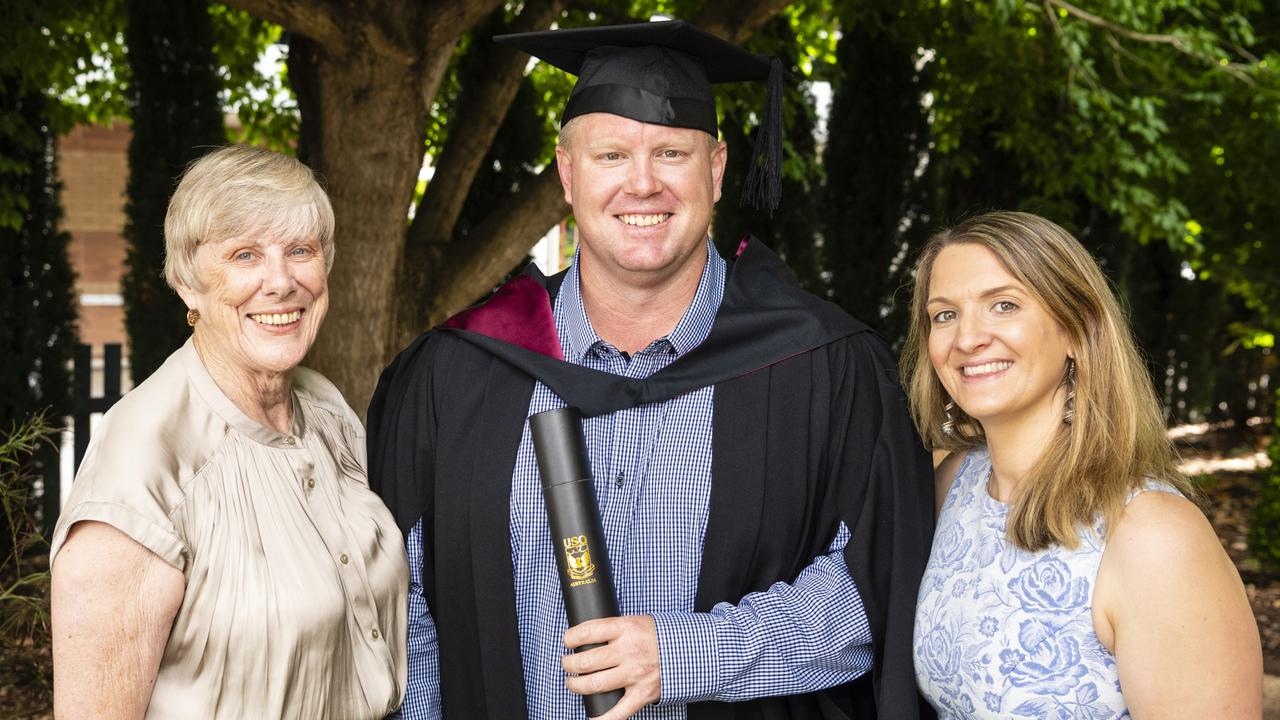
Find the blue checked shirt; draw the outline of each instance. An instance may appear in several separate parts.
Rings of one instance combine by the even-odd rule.
[[[871,635],[866,615],[841,553],[850,535],[842,522],[825,555],[820,556],[791,583],[779,582],[734,604],[722,601],[709,613],[693,613],[708,514],[711,480],[713,386],[668,400],[587,419],[583,424],[621,615],[650,614],[655,619],[661,664],[661,700],[634,716],[648,720],[686,718],[686,703],[704,700],[730,701],[809,692],[852,681],[872,666]],[[529,717],[552,719],[586,717],[580,698],[566,690],[561,661],[567,624],[529,429],[526,421],[516,459],[510,502],[510,529],[517,615]],[[707,263],[693,302],[673,331],[629,359],[597,336],[589,323],[580,293],[577,257],[565,278],[553,309],[564,357],[571,362],[620,375],[644,379],[705,340],[723,295],[726,265],[708,241]],[[410,573],[408,649],[409,677],[401,718],[441,718],[437,634],[421,588],[422,521],[409,531],[407,544]],[[529,415],[565,405],[550,389],[537,383],[530,402]]]

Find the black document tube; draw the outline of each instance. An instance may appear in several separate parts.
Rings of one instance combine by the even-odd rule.
[[[617,616],[618,612],[605,541],[599,517],[579,411],[573,406],[535,414],[530,419],[530,425],[568,622],[571,627],[591,619]],[[604,714],[622,698],[623,690],[615,690],[606,693],[582,696],[588,715],[594,717]],[[594,644],[580,647],[579,652],[601,646]]]

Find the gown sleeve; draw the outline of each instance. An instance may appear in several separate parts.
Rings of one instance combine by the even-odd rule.
[[[367,442],[370,486],[390,509],[405,537],[410,568],[408,635],[408,683],[401,708],[390,717],[397,719],[434,720],[440,718],[441,708],[438,642],[423,580],[423,561],[430,532],[424,532],[424,518],[429,517],[434,478],[433,448],[436,429],[433,384],[438,339],[429,334],[420,337],[400,354],[382,373],[369,407]]]
[[[405,533],[428,512],[433,488],[433,441],[437,428],[433,388],[440,337],[433,332],[420,337],[405,349],[382,373],[368,409],[368,470],[370,486],[392,512],[401,531]]]
[[[919,697],[915,681],[912,646],[914,618],[919,583],[928,560],[933,534],[933,464],[914,428],[905,396],[898,382],[895,358],[883,340],[871,333],[860,333],[844,342],[846,369],[833,387],[835,403],[844,414],[834,413],[834,467],[839,476],[837,499],[839,512],[852,534],[843,554],[867,613],[874,644],[873,683],[879,717],[896,718],[933,717],[932,711]]]

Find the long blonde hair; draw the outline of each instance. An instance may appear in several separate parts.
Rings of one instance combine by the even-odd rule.
[[[1198,496],[1176,467],[1177,457],[1168,437],[1151,378],[1137,350],[1127,320],[1095,261],[1071,234],[1045,218],[1022,212],[993,212],[975,216],[933,236],[922,249],[916,267],[908,335],[900,363],[917,429],[930,449],[961,450],[986,445],[983,428],[956,407],[951,412],[955,422],[950,436],[940,430],[948,397],[928,358],[930,320],[926,307],[933,266],[941,250],[952,244],[973,244],[989,249],[1067,333],[1075,352],[1074,410],[1072,423],[1060,425],[1014,498],[1005,533],[1016,546],[1035,552],[1056,544],[1076,548],[1081,527],[1089,527],[1101,515],[1107,528],[1113,528],[1130,494],[1150,480],[1166,483],[1194,500]]]

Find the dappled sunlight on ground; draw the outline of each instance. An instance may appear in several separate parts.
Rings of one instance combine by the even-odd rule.
[[[1228,458],[1198,458],[1182,461],[1177,468],[1184,474],[1191,477],[1214,474],[1225,472],[1235,472],[1250,473],[1267,469],[1272,465],[1265,451],[1259,451],[1245,456]]]

